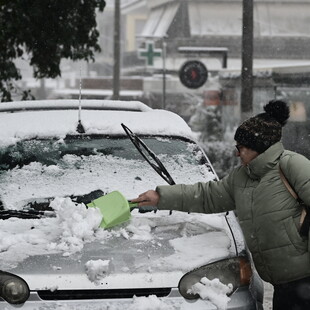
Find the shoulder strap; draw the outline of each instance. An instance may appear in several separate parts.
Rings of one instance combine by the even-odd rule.
[[[290,185],[283,172],[280,166],[279,164],[279,171],[281,179],[289,192],[297,201],[299,199],[298,195],[296,193]]]
[[[282,170],[279,164],[279,169],[280,177],[290,194],[303,206],[301,215],[300,220],[300,225],[302,228],[302,225],[304,222],[306,216],[308,212],[307,213],[307,209],[305,206],[303,202],[298,196],[289,183]],[[308,232],[309,228],[308,228],[304,230],[307,232]]]

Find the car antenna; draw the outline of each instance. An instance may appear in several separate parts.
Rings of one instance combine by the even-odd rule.
[[[81,76],[81,63],[80,65],[80,75],[79,92],[79,103],[78,120],[78,124],[76,130],[77,132],[83,134],[81,133],[85,133],[85,130],[82,124],[81,119],[81,109],[82,111],[81,98],[82,83]]]

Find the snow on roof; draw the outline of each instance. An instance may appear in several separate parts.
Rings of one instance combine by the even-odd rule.
[[[14,143],[19,140],[37,137],[50,137],[63,138],[69,134],[77,134],[76,130],[80,113],[82,123],[84,127],[86,134],[125,134],[121,124],[123,123],[127,126],[134,132],[138,134],[157,135],[183,136],[187,138],[195,139],[189,127],[183,119],[175,113],[163,110],[155,110],[138,101],[87,100],[81,100],[82,109],[79,111],[79,100],[41,100],[39,101],[31,101],[4,103],[0,104],[0,145],[5,145]]]
[[[26,110],[41,109],[53,109],[72,108],[79,109],[79,101],[72,99],[54,99],[52,100],[37,100],[23,101],[7,102],[1,103],[0,108],[0,112],[5,111]],[[151,111],[152,109],[146,105],[139,101],[132,101],[110,100],[81,100],[81,105],[83,109],[91,109],[95,108],[99,109],[112,110],[114,109],[123,110]]]
[[[83,89],[83,95],[86,96],[109,96],[113,95],[113,90],[109,89]],[[77,89],[72,89],[66,88],[68,89],[57,89],[54,91],[54,95],[64,96],[75,95],[79,95],[79,90]],[[120,96],[132,96],[130,97],[136,96],[136,97],[140,96],[140,98],[143,94],[143,91],[139,90],[120,90]]]

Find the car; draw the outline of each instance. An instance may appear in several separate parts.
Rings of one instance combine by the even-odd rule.
[[[132,208],[127,218],[114,222],[109,226],[102,226],[103,220],[108,217],[100,207],[90,207],[94,203],[116,192],[125,199],[125,204],[143,192],[158,185],[180,183],[188,184],[201,181],[218,180],[217,176],[207,156],[195,140],[193,133],[183,119],[173,112],[153,109],[138,101],[81,100],[44,100],[0,103],[0,309],[126,309],[214,309],[223,307],[229,309],[262,309],[263,295],[263,284],[256,272],[245,244],[236,215],[232,212],[211,215],[170,211],[159,211],[155,208]]]

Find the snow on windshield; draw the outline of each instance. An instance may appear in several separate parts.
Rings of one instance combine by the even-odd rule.
[[[56,165],[45,165],[39,162],[35,161],[21,167],[16,167],[11,170],[2,171],[0,175],[0,190],[2,202],[5,208],[16,209],[20,209],[26,200],[37,198],[60,197],[75,195],[83,195],[95,190],[101,189],[105,194],[118,189],[128,199],[134,198],[143,191],[153,188],[157,185],[166,183],[151,167],[144,159],[126,159],[115,156],[99,154],[100,155],[80,156],[68,154],[62,157]],[[192,164],[187,157],[182,154],[167,157],[163,154],[158,156],[177,183],[194,183],[203,180],[207,181],[213,179],[214,175],[209,171],[206,165],[202,165]],[[134,152],[139,153],[133,149]]]

